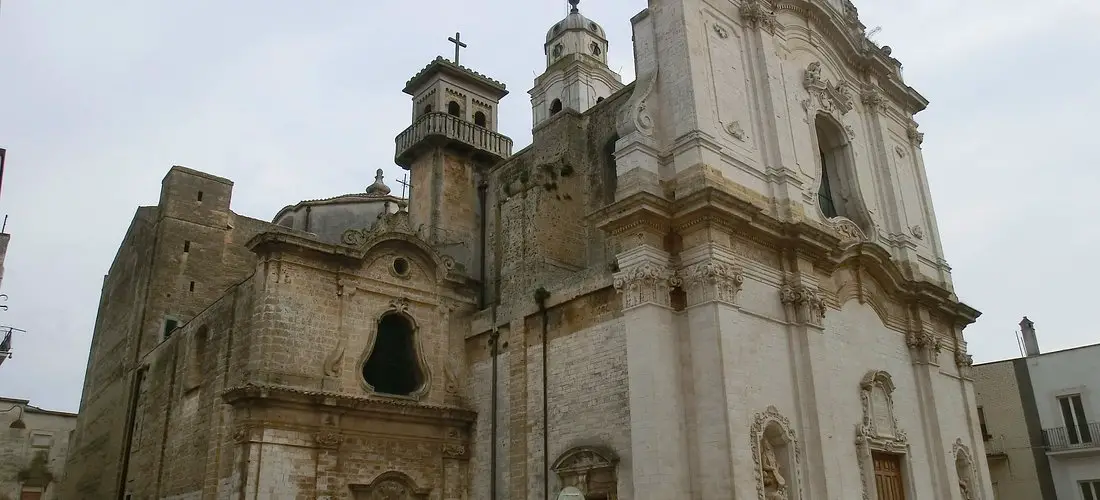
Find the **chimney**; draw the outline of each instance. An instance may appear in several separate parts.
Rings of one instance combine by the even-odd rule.
[[[1037,338],[1033,322],[1025,316],[1020,323],[1021,331],[1023,339],[1025,351],[1025,357],[1036,356],[1040,354],[1040,350],[1038,345]]]

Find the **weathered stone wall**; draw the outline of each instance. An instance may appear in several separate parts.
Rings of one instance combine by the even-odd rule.
[[[163,341],[168,320],[175,320],[179,327],[224,295],[227,290],[254,272],[254,255],[244,246],[249,239],[270,224],[234,214],[229,209],[232,183],[224,179],[182,167],[173,167],[163,180],[159,207],[143,207],[139,209],[106,277],[90,353],[71,463],[64,487],[67,497],[111,497],[118,485],[137,367],[140,359]]]
[[[59,486],[64,474],[64,468],[70,445],[70,437],[76,423],[76,415],[39,409],[28,404],[26,400],[0,398],[0,411],[11,410],[0,414],[0,498],[20,499],[21,487],[25,486],[27,491],[43,491],[42,500],[56,500],[64,497],[59,496]],[[34,455],[41,452],[46,453],[45,469],[40,469]],[[20,429],[9,428],[16,418],[22,418],[26,428]],[[28,473],[28,482],[22,483],[19,479],[21,473]],[[52,479],[47,484],[43,472],[47,472]]]

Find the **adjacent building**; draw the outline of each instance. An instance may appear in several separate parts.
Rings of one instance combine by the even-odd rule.
[[[74,499],[297,498],[426,500],[583,498],[587,500],[751,499],[987,499],[992,497],[963,329],[980,315],[957,298],[940,241],[914,115],[929,103],[902,79],[901,63],[867,38],[855,6],[845,0],[653,0],[631,20],[637,81],[625,85],[608,67],[606,32],[575,1],[564,19],[546,19],[545,68],[530,90],[534,143],[518,151],[498,129],[498,108],[509,93],[503,82],[439,57],[407,82],[410,126],[396,137],[394,159],[412,179],[408,197],[394,197],[380,176],[363,191],[290,205],[266,222],[231,210],[232,181],[200,171],[174,166],[163,179],[158,204],[138,209],[104,284],[63,496]]]
[[[1040,352],[1033,321],[1025,317],[1020,324],[1021,341],[1025,357],[975,365],[973,373],[983,437],[994,491],[998,500],[1100,500],[1100,344],[1046,353]]]
[[[0,500],[50,500],[66,498],[58,495],[68,451],[70,436],[76,424],[77,414],[47,410],[29,404],[29,400],[13,399],[0,397]]]

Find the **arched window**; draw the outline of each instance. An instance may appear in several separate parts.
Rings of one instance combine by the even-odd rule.
[[[478,110],[474,115],[474,121],[475,125],[482,127],[487,127],[487,118],[484,112]]]
[[[828,218],[843,216],[852,219],[847,209],[845,192],[844,188],[848,175],[847,163],[849,156],[849,145],[843,132],[835,122],[826,116],[819,115],[815,121],[818,148],[817,152],[821,175],[818,193],[819,209]]]
[[[423,113],[421,114],[427,114],[433,112],[433,108],[432,104],[427,104],[423,109]]]
[[[447,113],[453,116],[461,116],[461,106],[455,101],[450,101],[448,104]]]
[[[560,99],[556,99],[551,103],[550,110],[550,115],[554,115],[561,111],[563,107],[562,103]]]
[[[413,323],[403,315],[390,313],[382,317],[378,324],[377,333],[372,351],[363,367],[363,377],[374,391],[385,394],[406,396],[411,395],[420,388],[424,381],[424,375],[421,370],[417,358]]]

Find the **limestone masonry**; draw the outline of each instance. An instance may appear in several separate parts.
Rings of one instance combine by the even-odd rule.
[[[65,499],[639,499],[992,499],[963,331],[980,313],[957,300],[943,255],[913,116],[928,103],[902,80],[899,62],[867,39],[854,6],[843,0],[652,0],[632,20],[637,81],[626,85],[605,65],[610,47],[600,26],[574,9],[546,35],[547,68],[530,89],[534,143],[518,152],[496,127],[505,85],[448,59],[434,59],[403,89],[412,99],[411,126],[396,138],[395,162],[410,172],[409,198],[394,197],[381,175],[363,192],[287,206],[269,223],[233,213],[230,180],[176,166],[164,178],[159,205],[139,208],[105,281],[63,493]]]

